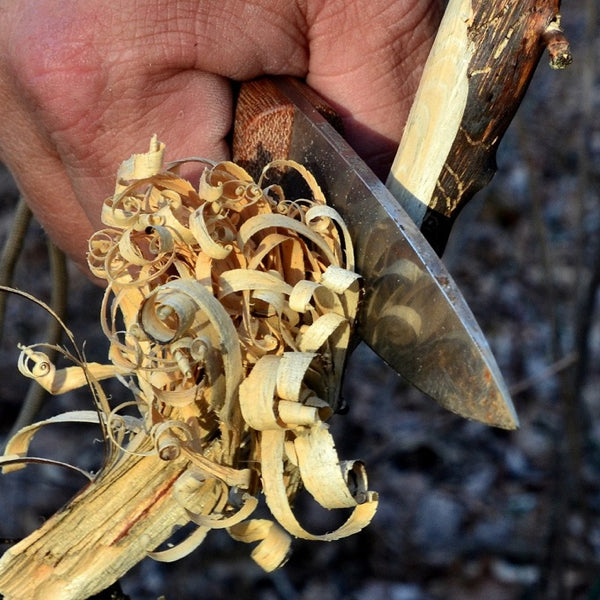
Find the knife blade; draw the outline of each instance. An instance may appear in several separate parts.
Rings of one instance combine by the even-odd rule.
[[[444,407],[462,416],[505,429],[518,427],[518,418],[501,374],[485,338],[466,302],[444,265],[407,214],[382,183],[358,156],[325,117],[332,114],[311,90],[296,80],[288,78],[254,80],[242,85],[237,103],[233,145],[233,159],[255,175],[268,160],[290,158],[306,166],[316,178],[329,201],[344,218],[354,242],[358,271],[364,279],[365,293],[358,319],[358,335],[398,373]]]

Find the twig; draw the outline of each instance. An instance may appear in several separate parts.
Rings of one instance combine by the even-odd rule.
[[[0,285],[11,286],[13,281],[15,267],[23,247],[26,232],[32,217],[31,211],[21,195],[16,207],[13,222],[8,236],[4,243],[0,257]],[[7,294],[0,294],[0,340],[2,337],[5,318]]]
[[[47,243],[52,282],[52,289],[50,306],[61,320],[65,320],[67,309],[67,271],[64,253],[49,240]],[[35,417],[39,412],[47,392],[36,382],[32,380],[29,385],[27,392],[20,411],[10,430],[8,440],[23,427],[32,423]],[[43,339],[49,344],[47,354],[50,361],[54,361],[57,353],[51,346],[59,346],[63,331],[60,321],[50,316]]]
[[[595,26],[597,15],[596,0],[588,0],[586,4],[586,28],[584,40],[586,50],[583,56],[583,64],[580,75],[581,85],[581,119],[578,142],[578,230],[579,234],[577,264],[578,268],[577,281],[582,280],[581,271],[586,261],[586,250],[590,245],[590,240],[586,239],[584,223],[585,219],[585,199],[593,192],[592,177],[592,162],[590,154],[590,125],[594,116],[593,95],[595,76],[594,40],[596,35]],[[600,281],[600,261],[598,244],[593,244],[592,256],[594,261],[587,288],[581,293],[575,309],[576,335],[576,344],[581,357],[574,384],[577,399],[580,399],[581,393],[586,377],[589,358],[589,333],[594,314],[594,302]]]
[[[559,373],[565,369],[571,367],[574,363],[578,361],[578,354],[575,352],[570,352],[569,354],[554,362],[545,369],[537,373],[510,386],[510,394],[513,396],[517,395],[546,380],[550,377]]]
[[[560,26],[560,15],[557,15],[554,21],[552,21],[546,29],[542,37],[544,43],[550,58],[549,64],[552,69],[563,69],[570,65],[573,60],[569,43],[564,34]]]
[[[554,496],[555,502],[550,527],[546,559],[542,576],[542,596],[551,600],[564,598],[566,593],[565,570],[566,555],[565,550],[566,521],[569,512],[576,508],[581,509],[583,458],[584,447],[589,436],[588,423],[581,393],[585,382],[589,360],[589,333],[594,312],[594,302],[600,281],[600,261],[596,260],[593,271],[587,282],[574,290],[573,315],[571,322],[575,331],[573,352],[579,357],[573,368],[564,370],[561,374],[560,383],[564,429],[557,433],[556,446],[557,455]],[[583,89],[581,94],[583,105],[580,125],[577,218],[575,253],[576,274],[575,281],[586,281],[582,274],[582,268],[589,244],[584,227],[584,199],[590,193],[589,128],[592,114],[591,95],[594,78],[594,60],[592,54],[596,16],[596,0],[588,0],[586,5],[587,23],[585,38],[586,51],[583,56]],[[551,67],[560,68],[571,62],[570,52],[560,29],[560,22],[557,18],[556,24],[551,24],[545,35]],[[555,358],[559,345],[559,322],[558,311],[554,308],[555,340]]]
[[[573,372],[571,404],[567,407],[572,416],[567,423],[570,427],[569,438],[573,437],[575,444],[570,447],[572,464],[578,462],[582,464],[585,448],[590,445],[591,433],[591,420],[583,395],[590,364],[590,334],[596,313],[595,306],[600,284],[600,246],[595,235],[591,238],[586,234],[585,223],[585,199],[595,193],[592,177],[592,165],[590,131],[594,116],[594,88],[597,71],[594,48],[597,31],[597,0],[587,0],[585,8],[586,12],[586,26],[584,38],[585,49],[581,74],[581,87],[582,109],[579,133],[578,162],[578,219],[579,243],[577,247],[579,251],[577,281],[583,281],[574,310],[575,346],[580,358]],[[587,529],[592,526],[590,510],[586,503],[581,501],[582,496],[576,489],[573,501],[580,512]],[[580,276],[586,261],[586,251],[588,247],[592,249],[592,268],[588,279]]]
[[[539,584],[539,595],[546,600],[560,600],[565,597],[564,567],[566,558],[564,544],[566,529],[566,518],[570,503],[569,486],[563,482],[571,475],[567,468],[564,444],[564,431],[561,429],[553,434],[554,452],[552,483],[548,492],[552,503],[546,534],[545,555],[541,566],[542,572]],[[538,171],[535,167],[535,154],[523,140],[521,144],[529,173],[529,195],[532,205],[532,218],[543,276],[545,301],[542,308],[546,314],[546,318],[551,328],[551,336],[549,352],[551,361],[555,364],[561,360],[561,330],[562,324],[559,314],[553,266],[555,263],[543,212],[543,194],[540,183]],[[564,368],[560,373],[559,394],[564,397],[567,388]],[[524,138],[523,126],[519,130]]]
[[[18,201],[9,235],[4,244],[0,258],[0,285],[11,287],[13,283],[15,268],[23,248],[26,235],[32,219],[32,213],[22,195]],[[51,300],[50,304],[55,313],[64,321],[67,305],[67,273],[65,256],[49,239],[47,243],[52,283]],[[9,433],[9,438],[24,426],[30,424],[40,409],[46,393],[36,382],[32,381],[29,387],[18,416]],[[54,318],[50,318],[43,338],[51,345],[58,345],[62,335],[62,324]],[[6,311],[7,293],[0,293],[0,340],[2,337]],[[52,361],[56,353],[51,348],[48,352]]]

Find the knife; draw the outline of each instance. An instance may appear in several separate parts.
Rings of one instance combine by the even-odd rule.
[[[384,185],[349,146],[331,123],[335,121],[335,113],[309,88],[297,80],[289,78],[265,78],[242,84],[237,103],[233,139],[233,159],[256,176],[264,164],[274,159],[289,158],[305,165],[316,178],[328,200],[344,218],[354,242],[358,271],[364,279],[365,295],[358,316],[358,335],[397,372],[444,407],[462,416],[505,429],[515,429],[518,425],[517,415],[502,377],[484,336],[455,283],[435,252],[414,223]]]

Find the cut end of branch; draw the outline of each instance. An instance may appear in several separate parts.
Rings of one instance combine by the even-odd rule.
[[[542,38],[550,58],[549,64],[552,69],[559,70],[568,67],[573,61],[569,43],[560,26],[560,15],[557,15],[555,19],[550,23],[544,32]]]

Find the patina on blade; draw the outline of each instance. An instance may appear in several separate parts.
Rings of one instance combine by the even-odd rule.
[[[410,382],[444,407],[462,416],[502,428],[513,429],[518,426],[518,418],[502,376],[485,338],[465,300],[443,264],[413,222],[382,183],[320,114],[292,81],[283,80],[277,84],[295,106],[289,157],[305,165],[316,177],[331,204],[338,210],[346,222],[353,238],[357,257],[357,270],[365,280],[365,296],[359,317],[359,336],[393,368]]]

